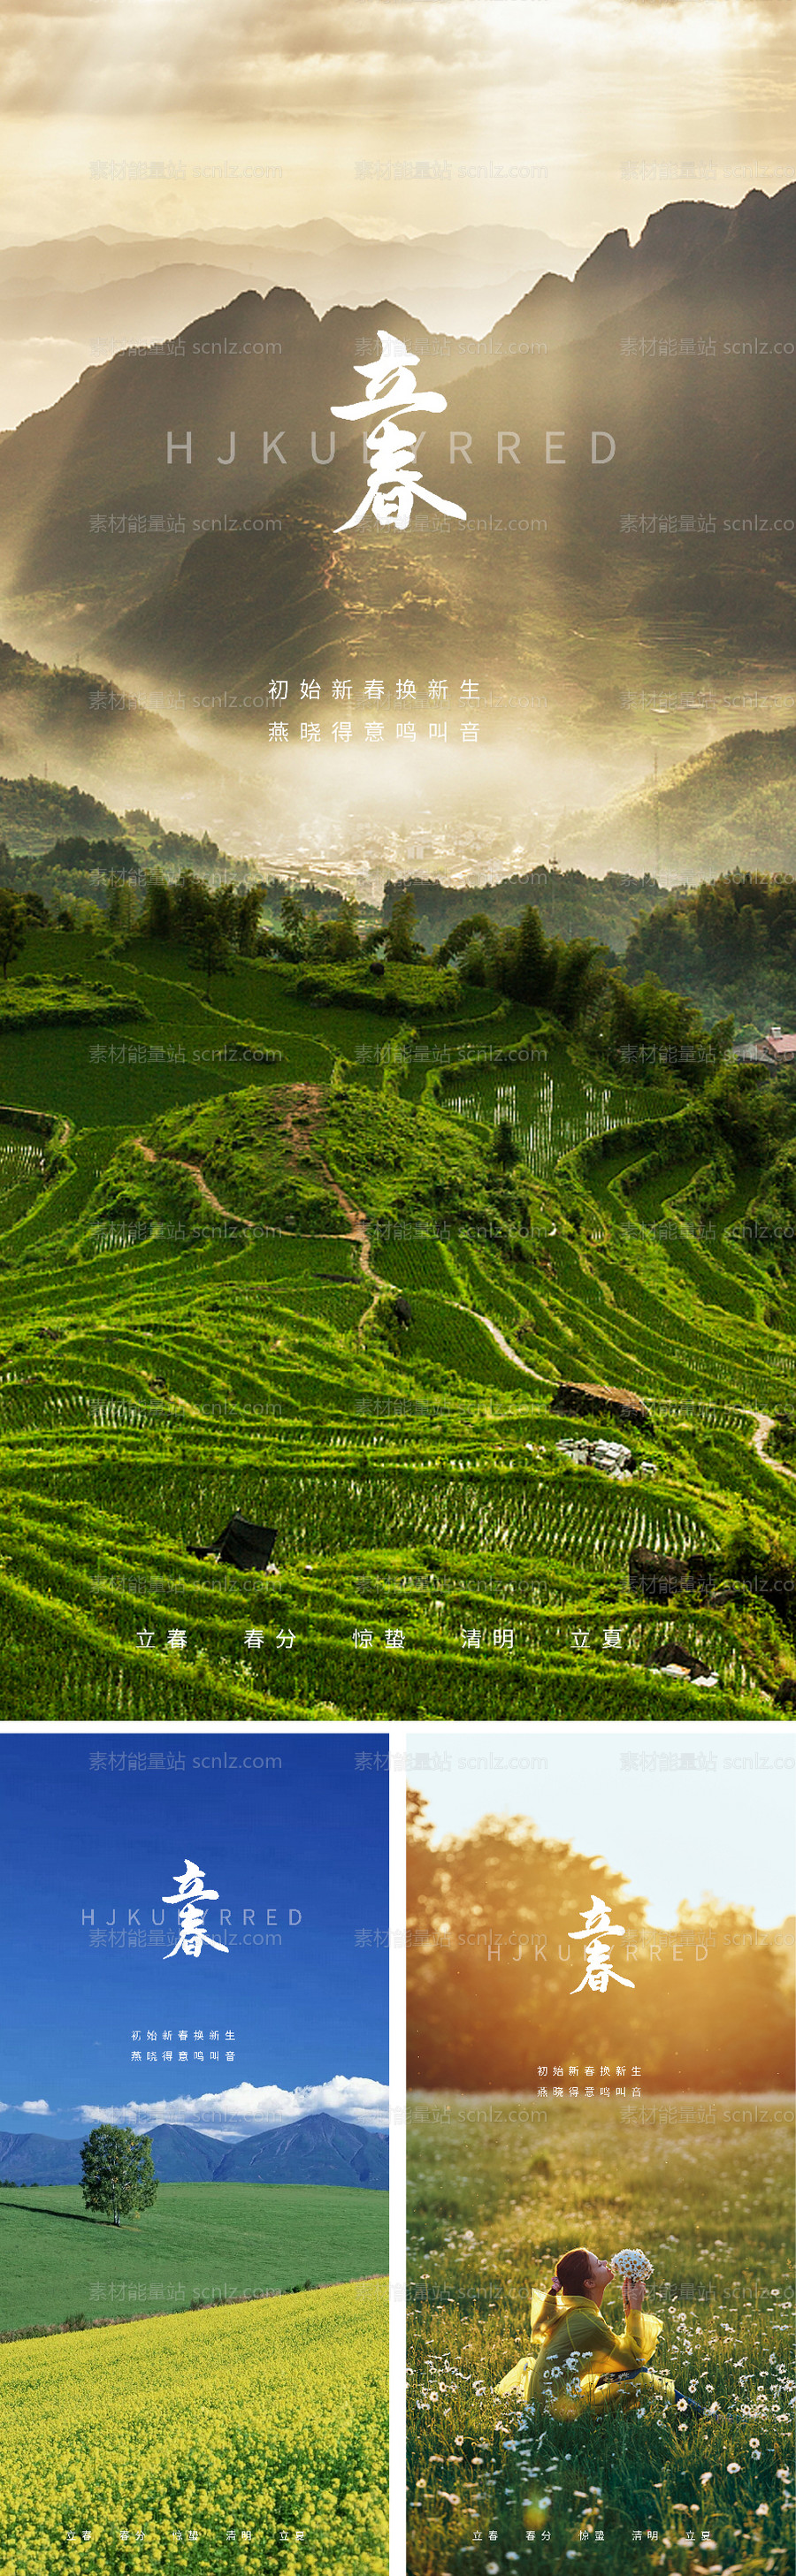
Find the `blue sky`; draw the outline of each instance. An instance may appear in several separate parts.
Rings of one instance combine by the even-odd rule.
[[[355,1935],[387,1931],[388,1921],[388,1772],[355,1767],[363,1739],[316,1734],[221,1736],[177,1730],[125,1738],[87,1729],[76,1736],[1,1736],[0,1785],[4,1857],[0,1898],[0,1940],[6,1968],[0,2063],[1,2126],[66,2136],[84,2133],[89,2117],[125,2117],[141,2128],[162,2117],[239,2135],[325,2107],[373,2126],[385,2116],[388,2067],[388,1946]],[[218,1900],[204,1903],[204,1929],[228,1945],[227,1956],[203,1943],[198,1957],[166,1955],[180,1939],[177,1880],[195,1862]],[[179,2029],[187,2030],[186,2063],[179,2064]]]

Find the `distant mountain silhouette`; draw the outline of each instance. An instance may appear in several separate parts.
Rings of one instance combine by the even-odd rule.
[[[4,342],[4,383],[9,423],[58,399],[86,363],[92,332],[110,332],[113,344],[169,336],[201,305],[226,303],[248,282],[264,296],[272,286],[299,291],[320,317],[335,306],[366,307],[386,297],[407,311],[420,312],[432,332],[484,336],[500,307],[514,303],[551,269],[570,278],[585,252],[533,228],[495,224],[468,225],[446,233],[378,239],[356,235],[339,224],[321,221],[294,226],[251,229],[216,227],[203,233],[158,235],[101,227],[89,234],[0,249],[0,336]],[[181,272],[194,269],[194,287],[181,285]],[[208,295],[204,278],[214,269],[215,287]]]
[[[425,322],[389,298],[359,306],[333,305],[321,319],[296,289],[246,287],[229,303],[190,320],[188,268],[182,354],[123,351],[84,375],[50,410],[36,414],[0,442],[0,545],[6,582],[27,595],[86,584],[81,614],[88,634],[103,632],[103,601],[118,612],[162,593],[196,534],[193,519],[278,508],[285,488],[310,475],[317,508],[323,514],[332,481],[362,483],[361,423],[333,420],[331,409],[364,391],[353,371],[384,328],[420,351],[422,386],[458,389],[441,421],[428,424],[422,466],[446,477],[434,489],[465,495],[468,511],[521,504],[528,497],[525,454],[533,454],[535,494],[571,520],[573,501],[598,539],[605,509],[615,527],[618,474],[592,472],[588,447],[557,477],[544,464],[544,430],[561,419],[576,432],[603,425],[623,432],[622,460],[655,481],[673,460],[682,486],[698,477],[710,508],[721,495],[708,488],[713,464],[752,469],[759,496],[761,460],[770,458],[770,423],[780,466],[780,416],[791,420],[790,371],[774,357],[758,367],[724,355],[727,336],[772,337],[789,319],[789,281],[796,257],[796,185],[770,198],[754,189],[737,208],[675,203],[652,215],[635,247],[624,230],[609,233],[570,280],[547,273],[491,330],[491,346],[474,362],[471,342],[430,340]],[[632,311],[634,334],[699,333],[714,342],[714,355],[631,358],[621,347]],[[496,429],[523,425],[523,471],[496,470]],[[473,432],[472,470],[448,460],[449,431],[462,422]],[[335,433],[336,465],[321,473],[310,452],[313,429],[322,460]],[[268,546],[261,532],[256,540],[266,575]],[[130,515],[147,523],[127,542]],[[125,518],[124,543],[108,521]],[[191,462],[180,450],[190,430]]]
[[[686,869],[692,883],[740,867],[755,867],[763,850],[767,869],[781,867],[790,875],[796,831],[796,725],[730,733],[637,789],[616,799],[604,810],[578,816],[574,824],[559,831],[558,846],[563,866],[594,871],[604,866],[636,868],[656,859],[666,869]]]
[[[384,2140],[371,2132],[322,2112],[236,2144],[216,2169],[216,2179],[268,2183],[332,2183],[376,2189],[388,2188],[388,2147]]]
[[[793,606],[782,553],[792,508],[793,370],[770,346],[789,325],[790,277],[796,264],[796,185],[769,199],[756,189],[735,209],[686,204],[662,208],[633,247],[624,231],[608,234],[571,281],[547,276],[493,330],[493,351],[474,362],[458,342],[439,352],[414,316],[390,303],[317,315],[294,290],[249,291],[184,329],[185,356],[122,355],[85,374],[64,400],[0,442],[0,541],[9,583],[66,617],[77,592],[83,648],[128,686],[190,691],[207,741],[267,743],[271,680],[287,681],[291,714],[303,679],[410,672],[419,689],[443,672],[453,691],[476,660],[497,686],[494,736],[526,739],[511,710],[518,679],[545,713],[528,717],[527,738],[583,744],[621,729],[626,671],[667,673],[675,650],[721,675],[752,662],[790,667]],[[342,534],[366,493],[361,424],[333,420],[332,409],[365,391],[354,371],[384,327],[420,351],[419,389],[447,390],[448,410],[427,420],[420,460],[431,503],[419,506],[402,536],[369,515]],[[133,545],[111,536],[112,513],[147,513],[147,531]],[[281,752],[267,753],[266,797],[282,794]],[[227,354],[246,337],[273,344],[269,358]],[[434,495],[465,505],[466,523],[435,515]],[[564,430],[560,470],[545,452],[552,424]],[[450,456],[451,431],[469,433],[471,450]],[[35,740],[15,765],[38,768]],[[167,430],[175,439],[174,466],[166,466]],[[178,454],[190,428],[193,461]],[[121,792],[108,762],[107,793]]]
[[[82,2180],[82,2168],[80,2158],[80,2142],[74,2140],[66,2141],[35,2133],[0,2132],[0,2181],[22,2183],[73,2184]]]
[[[100,671],[78,665],[50,666],[0,640],[0,765],[10,770],[34,770],[42,742],[63,768],[79,762],[81,784],[86,787],[113,772],[114,793],[124,803],[126,792],[132,803],[155,775],[164,792],[186,785],[217,795],[220,773],[204,752],[189,754],[170,720],[137,704]]]
[[[332,428],[338,451],[353,439],[361,450],[361,424],[331,420],[331,405],[359,397],[364,389],[352,371],[382,327],[415,348],[429,338],[423,323],[389,300],[355,310],[337,306],[319,320],[309,303],[293,289],[274,288],[265,296],[248,287],[226,304],[192,318],[188,283],[179,341],[163,352],[121,350],[101,366],[90,367],[51,409],[34,415],[1,441],[0,454],[0,546],[5,578],[18,590],[40,590],[78,579],[97,595],[136,596],[179,556],[192,535],[192,515],[260,506],[268,511],[279,485],[311,463],[311,432],[316,429],[319,458],[327,456]],[[445,356],[434,355],[432,379],[437,386],[473,367],[472,345],[447,341]],[[236,455],[227,467],[217,462],[230,456],[230,432],[235,431]],[[127,543],[130,518],[146,522]],[[263,434],[274,443],[264,468]],[[180,450],[191,432],[192,462]],[[169,524],[184,517],[182,539]],[[173,441],[172,464],[167,464],[169,432]],[[150,532],[150,515],[162,522]]]
[[[590,336],[609,318],[639,307],[633,329],[641,325],[641,309],[655,299],[662,313],[669,295],[671,311],[684,314],[697,302],[704,331],[716,330],[725,310],[740,314],[762,290],[766,305],[750,316],[752,335],[764,336],[773,295],[784,328],[792,316],[785,299],[792,288],[796,186],[789,184],[770,199],[755,189],[737,207],[723,208],[704,203],[674,202],[650,216],[635,246],[624,228],[606,235],[570,280],[548,272],[493,326],[492,342],[545,339],[549,348]]]
[[[642,300],[726,242],[734,210],[688,200],[666,206],[650,217],[634,247],[625,228],[607,234],[579,267],[572,281],[547,271],[511,311],[494,324],[493,338],[539,336],[542,330],[549,346],[591,334],[602,320]]]
[[[380,2134],[322,2113],[276,2127],[228,2148],[185,2123],[160,2123],[149,2132],[156,2176],[162,2183],[219,2181],[319,2185],[386,2190],[388,2186],[388,2144]],[[0,2132],[0,2181],[54,2186],[81,2182],[80,2140],[64,2141],[33,2133]]]
[[[479,656],[507,689],[522,669],[543,673],[550,704],[571,696],[572,633],[608,627],[603,687],[611,688],[611,645],[636,632],[666,670],[668,637],[679,630],[704,651],[788,660],[792,645],[792,606],[776,524],[791,509],[793,406],[791,371],[777,356],[742,357],[734,344],[777,336],[796,252],[796,186],[769,200],[756,191],[738,209],[670,208],[652,222],[633,252],[625,235],[610,236],[586,265],[592,286],[544,280],[494,335],[528,341],[528,353],[497,357],[455,381],[446,415],[428,420],[422,452],[424,485],[467,508],[467,525],[428,516],[416,539],[414,517],[401,540],[367,516],[351,534],[339,534],[365,494],[360,442],[344,443],[324,473],[312,467],[281,483],[274,499],[280,520],[267,541],[217,528],[198,534],[144,600],[124,612],[103,632],[99,648],[112,666],[160,678],[177,671],[184,685],[266,694],[275,671],[294,689],[308,667],[363,679],[401,663],[419,681],[446,668],[453,651]],[[531,350],[559,285],[569,311],[568,336],[541,358]],[[557,472],[545,459],[550,424],[562,424],[564,465]],[[610,432],[617,452],[607,465],[592,462],[592,432]],[[624,295],[632,271],[641,300],[604,316],[603,305]],[[450,430],[470,433],[471,454],[450,460]],[[498,460],[498,429],[518,437],[519,455]],[[651,287],[685,242],[690,246],[674,276]]]
[[[152,2148],[153,2164],[158,2180],[162,2182],[210,2181],[214,2176],[218,2162],[218,2147],[216,2143],[187,2124],[161,2123],[148,2132]]]

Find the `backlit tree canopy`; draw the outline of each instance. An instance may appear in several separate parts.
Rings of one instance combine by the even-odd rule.
[[[432,1849],[422,1798],[410,1793],[407,1965],[410,2084],[475,2092],[536,2090],[539,2066],[562,2067],[565,2090],[570,2064],[593,2064],[598,2090],[600,2061],[625,2063],[630,2096],[632,2063],[641,2066],[642,2091],[750,2091],[789,2088],[792,2081],[792,2011],[787,1982],[793,1926],[783,1927],[777,1944],[741,1908],[680,1906],[677,1929],[657,1933],[648,1923],[645,1902],[622,1894],[626,1881],[601,1861],[575,1851],[567,1841],[544,1841],[527,1818],[485,1817],[472,1832]],[[583,1918],[594,1896],[606,1898],[612,1923],[625,1927],[609,1944],[612,1969],[632,1986],[609,1982],[606,1993],[575,1992],[584,1974]]]

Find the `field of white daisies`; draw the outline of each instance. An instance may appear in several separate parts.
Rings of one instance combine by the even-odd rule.
[[[425,2096],[411,2103],[408,2128],[409,2240],[408,2576],[510,2576],[529,2568],[550,2576],[595,2556],[603,2576],[667,2567],[708,2576],[772,2576],[793,2566],[793,2110],[780,2100],[605,2103]],[[548,2285],[557,2255],[577,2243],[607,2258],[626,2245],[644,2248],[654,2266],[645,2306],[664,2321],[654,2367],[672,2378],[681,2395],[670,2402],[647,2390],[636,2413],[558,2421],[495,2393],[498,2382],[529,2349],[530,2290]],[[619,2286],[606,2293],[602,2313],[617,2332],[623,2328]],[[695,2417],[685,2398],[708,2411]]]

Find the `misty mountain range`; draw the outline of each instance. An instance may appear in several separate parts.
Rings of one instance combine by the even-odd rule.
[[[195,802],[199,791],[205,802],[217,799],[222,775],[201,750],[188,751],[168,718],[150,710],[112,687],[104,673],[78,666],[55,669],[0,640],[0,763],[33,767],[43,748],[50,763],[79,768],[82,783],[101,777],[110,757],[120,793],[126,785],[128,802],[138,801],[154,775],[176,793],[190,782]]]
[[[462,343],[426,353],[427,324],[387,299],[354,309],[337,306],[320,318],[296,290],[273,287],[264,298],[253,288],[182,324],[183,355],[121,352],[85,374],[51,410],[34,415],[0,444],[0,519],[5,580],[15,594],[51,599],[80,584],[79,617],[95,638],[113,601],[118,612],[167,585],[204,516],[268,510],[291,482],[322,517],[363,487],[361,424],[332,419],[332,407],[362,393],[353,371],[385,328],[421,351],[421,385],[457,386],[445,417],[426,426],[423,471],[442,495],[465,497],[468,519],[499,510],[543,510],[548,538],[583,523],[592,545],[618,537],[620,510],[657,505],[715,515],[733,504],[763,513],[785,508],[789,490],[792,370],[772,357],[767,368],[735,360],[722,346],[731,335],[773,341],[789,309],[796,240],[796,185],[770,200],[755,190],[736,209],[675,205],[652,217],[634,249],[623,231],[608,236],[570,281],[548,275],[493,325],[491,349],[477,363]],[[567,433],[565,468],[556,475],[546,458],[546,429],[560,422]],[[589,442],[594,427],[616,438],[617,461],[595,471]],[[450,466],[449,434],[461,422],[472,439],[470,459]],[[497,430],[521,438],[521,454],[497,463]],[[334,431],[337,457],[323,472],[312,462],[311,431],[325,460]],[[694,341],[691,359],[668,346],[676,334]],[[243,353],[250,341],[263,345],[263,357]],[[181,451],[190,430],[191,460]]]
[[[518,301],[551,267],[570,278],[585,254],[537,230],[503,225],[469,225],[458,230],[383,241],[358,236],[337,222],[320,220],[292,227],[232,228],[174,236],[141,235],[103,226],[91,233],[0,250],[0,339],[4,344],[5,420],[17,419],[58,399],[93,355],[92,340],[103,336],[115,344],[174,336],[199,306],[227,302],[251,283],[264,296],[274,285],[298,290],[321,316],[335,304],[370,304],[386,296],[424,313],[428,330],[479,337],[489,331],[496,312]]]
[[[591,805],[635,782],[632,720],[621,713],[641,684],[673,679],[735,689],[746,670],[793,674],[792,589],[783,579],[783,529],[791,502],[793,366],[775,352],[788,330],[796,249],[796,186],[769,197],[753,189],[737,208],[675,203],[651,217],[635,246],[623,230],[608,235],[571,278],[546,274],[499,320],[477,358],[462,340],[435,347],[418,315],[390,302],[318,313],[295,288],[243,289],[231,302],[183,324],[183,354],[120,352],[0,442],[0,545],[10,633],[62,663],[90,655],[94,671],[164,705],[174,736],[138,710],[123,728],[89,707],[89,675],[57,674],[57,688],[12,657],[4,676],[0,747],[4,768],[38,769],[49,704],[85,783],[123,801],[213,800],[212,831],[223,839],[234,800],[251,794],[238,763],[252,754],[260,812],[274,815],[288,784],[280,753],[261,765],[271,677],[286,679],[292,705],[302,679],[412,672],[422,693],[431,673],[480,667],[506,708],[490,717],[490,735],[547,759],[551,796]],[[466,524],[418,508],[401,538],[369,516],[340,536],[365,491],[361,424],[334,419],[331,406],[361,398],[363,351],[377,353],[377,330],[390,330],[419,352],[419,388],[447,389],[448,411],[427,421],[420,461],[429,492],[466,506]],[[613,461],[593,463],[592,431],[616,442]],[[555,427],[563,466],[546,461],[546,435]],[[452,430],[469,437],[470,450],[450,461]],[[131,257],[128,243],[99,242],[103,256]],[[233,793],[221,775],[231,755],[238,774]],[[241,354],[244,341],[261,342],[270,355]],[[612,749],[606,781],[591,763]],[[683,726],[677,750],[695,747]]]
[[[187,2124],[160,2123],[149,2130],[155,2174],[161,2183],[224,2181],[270,2184],[328,2185],[386,2191],[389,2162],[387,2138],[378,2132],[320,2113],[257,2134],[228,2148]],[[81,2183],[80,2140],[65,2141],[33,2133],[0,2132],[0,2181],[53,2186]]]

